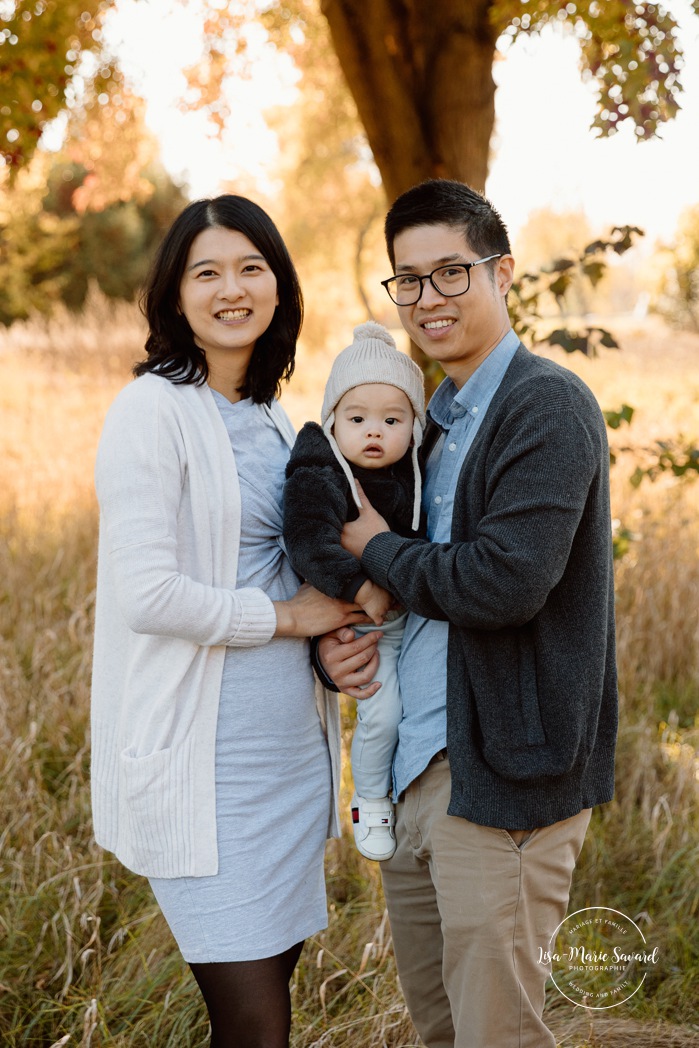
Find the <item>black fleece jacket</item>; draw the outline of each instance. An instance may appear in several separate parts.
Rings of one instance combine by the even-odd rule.
[[[298,436],[287,466],[284,492],[283,533],[287,554],[297,573],[326,595],[351,601],[367,577],[357,559],[340,545],[340,536],[345,522],[359,516],[348,481],[322,429],[316,422],[305,423]],[[393,466],[374,470],[351,466],[352,471],[373,506],[384,518],[393,532],[406,537],[424,534],[424,529],[414,533],[411,527],[414,497],[414,476],[410,448],[405,456]]]

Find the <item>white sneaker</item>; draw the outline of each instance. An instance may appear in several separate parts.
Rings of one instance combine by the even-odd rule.
[[[370,859],[380,861],[390,858],[395,853],[396,843],[394,830],[395,822],[394,806],[389,798],[375,799],[362,798],[355,793],[351,802],[351,811],[355,843],[361,854]]]

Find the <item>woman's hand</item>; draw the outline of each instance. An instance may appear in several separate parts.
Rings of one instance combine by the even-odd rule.
[[[318,657],[323,668],[339,690],[345,694],[360,700],[373,696],[382,685],[378,680],[368,686],[379,670],[378,640],[383,636],[382,631],[375,631],[356,637],[352,629],[345,628],[336,630],[320,638],[318,644]]]
[[[290,600],[273,602],[277,620],[275,636],[296,637],[307,637],[316,636],[350,624],[368,624],[372,621],[357,604],[328,597],[305,582]]]

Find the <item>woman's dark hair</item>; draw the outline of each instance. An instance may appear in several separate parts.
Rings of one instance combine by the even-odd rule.
[[[234,195],[223,195],[215,198],[199,200],[188,205],[175,221],[158,249],[141,300],[141,308],[148,322],[149,332],[145,346],[148,357],[133,368],[135,376],[153,371],[177,384],[186,383],[204,384],[209,373],[205,352],[196,344],[191,327],[179,308],[180,287],[191,245],[196,236],[206,229],[216,227],[238,232],[247,237],[264,257],[277,280],[278,305],[268,329],[257,339],[240,393],[258,403],[269,403],[279,393],[281,382],[290,378],[294,369],[296,345],[303,318],[303,299],[296,271],[279,231],[264,210],[247,198]]]
[[[424,225],[442,224],[460,229],[472,249],[478,254],[484,256],[497,253],[510,254],[511,250],[507,229],[499,213],[487,199],[464,183],[447,179],[429,179],[409,189],[398,197],[388,212],[385,222],[385,234],[387,249],[391,265],[395,265],[394,241],[396,237],[406,229]]]

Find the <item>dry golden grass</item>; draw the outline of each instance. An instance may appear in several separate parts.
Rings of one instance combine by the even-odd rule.
[[[140,353],[143,332],[136,309],[95,300],[80,321],[64,315],[55,326],[29,323],[0,338],[3,487],[0,497],[0,735],[0,846],[2,893],[14,901],[0,913],[0,1040],[4,1045],[197,1048],[207,1043],[207,1025],[199,998],[144,881],[130,874],[92,843],[89,812],[87,720],[96,528],[92,475],[95,449],[105,411]],[[685,1046],[699,1043],[699,924],[697,777],[699,669],[699,484],[644,483],[636,492],[627,483],[633,453],[614,472],[614,510],[639,537],[618,567],[619,659],[623,709],[617,799],[596,815],[574,882],[573,905],[611,905],[645,922],[649,941],[662,947],[662,973],[630,1004],[599,1016],[573,1007],[552,990],[548,1013],[562,1048]],[[392,1048],[418,1044],[398,988],[377,870],[359,858],[346,837],[329,845],[327,866],[332,919],[328,930],[308,943],[293,984],[294,1048]],[[699,337],[671,332],[653,319],[639,328],[624,324],[623,350],[594,361],[560,356],[594,387],[604,409],[632,403],[638,415],[619,441],[638,448],[664,435],[699,436]],[[302,350],[297,373],[283,399],[296,424],[317,415],[331,354],[313,358]]]

